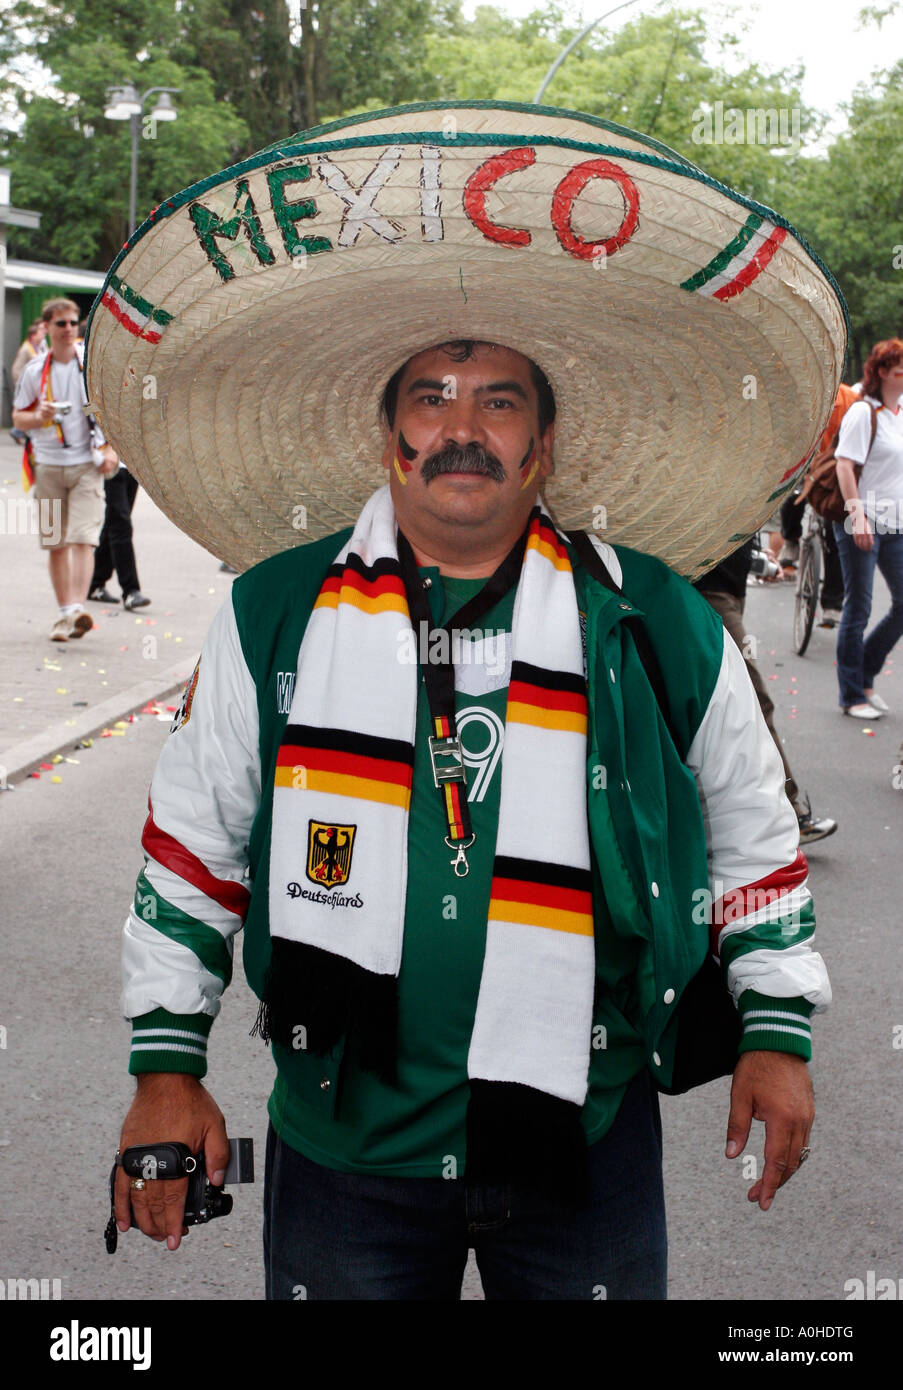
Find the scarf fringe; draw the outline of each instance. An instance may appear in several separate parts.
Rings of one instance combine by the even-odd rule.
[[[332,1051],[344,1036],[348,1045],[354,1048],[360,1066],[389,1085],[396,1080],[398,1015],[397,980],[395,976],[374,974],[353,962],[310,945],[277,938],[272,940],[272,956],[257,1017],[251,1035],[295,1051],[298,1038],[303,1038],[303,1050],[322,1056]],[[301,1026],[304,1034],[295,1032]]]
[[[556,1204],[569,1208],[584,1207],[588,1204],[588,1156],[585,1132],[581,1122],[581,1107],[521,1083],[471,1079],[466,1126],[466,1176],[469,1183],[500,1184],[520,1184],[532,1188]]]

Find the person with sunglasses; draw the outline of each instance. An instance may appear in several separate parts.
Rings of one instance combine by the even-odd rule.
[[[118,458],[89,412],[82,367],[82,350],[78,344],[79,308],[69,299],[57,298],[46,302],[41,314],[50,342],[49,353],[28,363],[19,379],[14,400],[13,425],[29,433],[34,496],[39,503],[39,535],[42,548],[48,552],[50,576],[60,611],[49,633],[51,640],[62,642],[83,636],[94,624],[84,607],[93,572],[94,556],[104,518],[103,480],[118,470]]]

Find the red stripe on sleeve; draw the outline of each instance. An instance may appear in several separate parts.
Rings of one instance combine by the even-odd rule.
[[[720,898],[713,905],[711,930],[713,950],[717,951],[718,936],[725,925],[738,921],[750,913],[765,907],[804,883],[808,874],[808,863],[802,851],[798,850],[796,858],[792,863],[753,883],[731,891]]]
[[[216,878],[196,856],[169,834],[158,827],[154,821],[152,807],[142,834],[142,846],[152,858],[226,909],[244,920],[250,899],[250,891],[240,883]]]

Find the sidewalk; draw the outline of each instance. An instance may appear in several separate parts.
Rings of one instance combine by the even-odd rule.
[[[141,489],[133,513],[136,556],[142,591],[153,603],[133,614],[118,606],[86,604],[96,627],[81,639],[57,644],[48,637],[58,611],[50,582],[46,555],[40,550],[32,504],[26,513],[21,482],[21,450],[4,430],[0,436],[0,785],[17,783],[34,767],[154,701],[177,705],[179,687],[190,675],[211,619],[230,591],[232,576],[220,572],[218,561],[174,526]],[[114,576],[107,586],[111,593],[121,592]]]

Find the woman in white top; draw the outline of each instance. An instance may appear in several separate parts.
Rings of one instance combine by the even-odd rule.
[[[837,643],[836,661],[842,711],[852,717],[874,719],[882,716],[889,707],[874,689],[874,682],[890,652],[903,633],[903,412],[899,406],[903,392],[903,340],[893,339],[877,343],[868,357],[863,374],[862,399],[851,406],[842,420],[837,449],[837,478],[849,512],[843,524],[833,522],[843,573],[845,596]],[[888,584],[893,601],[890,610],[865,638],[864,633],[871,613],[873,580],[876,564]],[[873,411],[877,420],[874,441],[870,444]],[[864,465],[857,483],[854,465]]]

